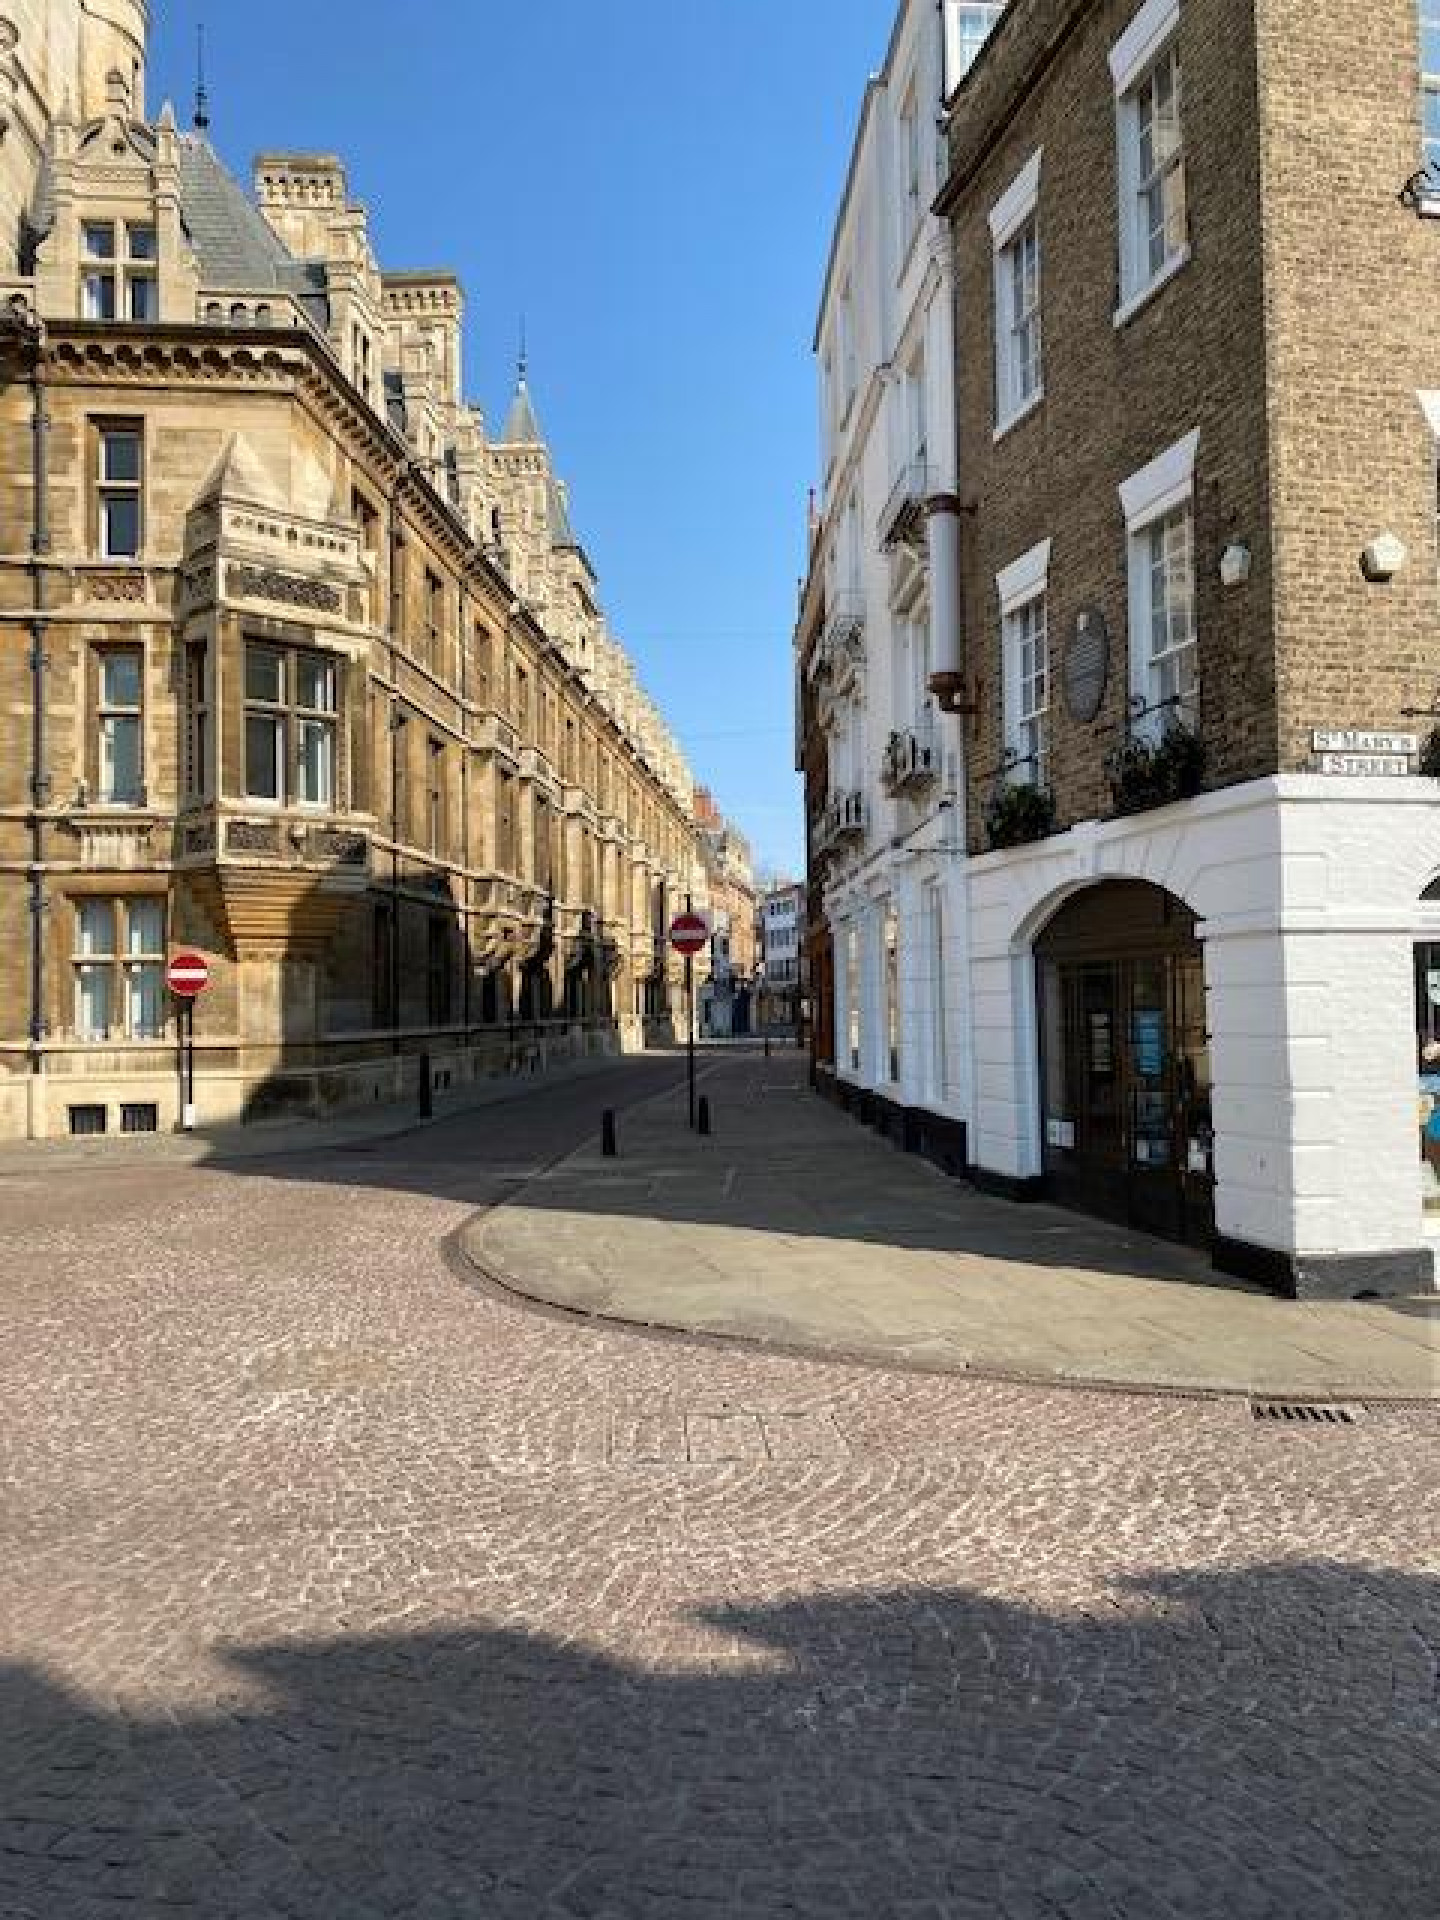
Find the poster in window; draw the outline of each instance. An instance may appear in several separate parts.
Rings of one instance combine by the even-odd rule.
[[[1156,1009],[1139,1009],[1132,1014],[1132,1043],[1135,1071],[1138,1076],[1148,1079],[1157,1079],[1163,1076],[1165,1051],[1165,1024],[1163,1011]]]

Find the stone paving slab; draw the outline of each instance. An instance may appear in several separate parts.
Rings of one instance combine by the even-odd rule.
[[[1018,1207],[980,1195],[891,1147],[808,1093],[799,1056],[717,1058],[705,1070],[717,1131],[705,1141],[688,1134],[682,1094],[670,1093],[623,1116],[618,1160],[589,1144],[464,1230],[461,1243],[478,1269],[529,1299],[622,1322],[764,1342],[784,1349],[950,1371],[976,1370],[1067,1381],[1329,1399],[1440,1398],[1440,1294],[1407,1301],[1297,1304],[1216,1274],[1203,1254],[1045,1206]]]
[[[1440,1405],[1367,1408],[1353,1424],[1279,1425],[1232,1398],[1103,1393],[837,1362],[545,1313],[469,1276],[444,1248],[519,1166],[546,1166],[677,1069],[633,1060],[612,1072],[365,1149],[191,1167],[97,1166],[83,1178],[4,1181],[0,1198],[0,1916],[10,1920],[1173,1920],[1434,1920],[1440,1767],[1440,1583],[1433,1516],[1440,1465]],[[943,1218],[949,1187],[924,1188]]]

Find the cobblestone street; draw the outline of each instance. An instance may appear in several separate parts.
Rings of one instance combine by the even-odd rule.
[[[1244,1401],[1053,1389],[836,1363],[581,1322],[486,1289],[451,1244],[474,1212],[598,1130],[600,1111],[674,1084],[676,1062],[658,1059],[611,1069],[407,1136],[297,1156],[188,1167],[130,1157],[0,1174],[5,1253],[0,1350],[0,1916],[13,1920],[194,1913],[208,1920],[534,1920],[709,1915],[938,1920],[941,1916],[1433,1920],[1440,1881],[1440,1569],[1436,1517],[1440,1424],[1435,1407],[1377,1406],[1348,1426],[1266,1427]]]

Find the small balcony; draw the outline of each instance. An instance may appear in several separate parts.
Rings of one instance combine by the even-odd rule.
[[[888,552],[903,546],[923,554],[926,539],[924,506],[934,489],[932,469],[922,461],[913,461],[903,466],[879,517],[878,530],[881,549]]]
[[[863,593],[847,592],[835,596],[829,606],[817,654],[817,662],[821,671],[837,677],[845,670],[863,663],[866,620],[866,608]]]
[[[897,730],[889,735],[882,766],[882,785],[891,797],[923,790],[938,779],[940,770],[939,752],[933,717],[927,714],[913,729]]]
[[[867,808],[865,796],[860,790],[833,794],[816,824],[815,841],[817,850],[829,850],[863,839],[867,828]]]

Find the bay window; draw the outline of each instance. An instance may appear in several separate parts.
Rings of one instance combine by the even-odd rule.
[[[333,807],[336,803],[337,665],[330,657],[316,652],[251,642],[245,647],[245,794],[252,799],[314,807]]]

